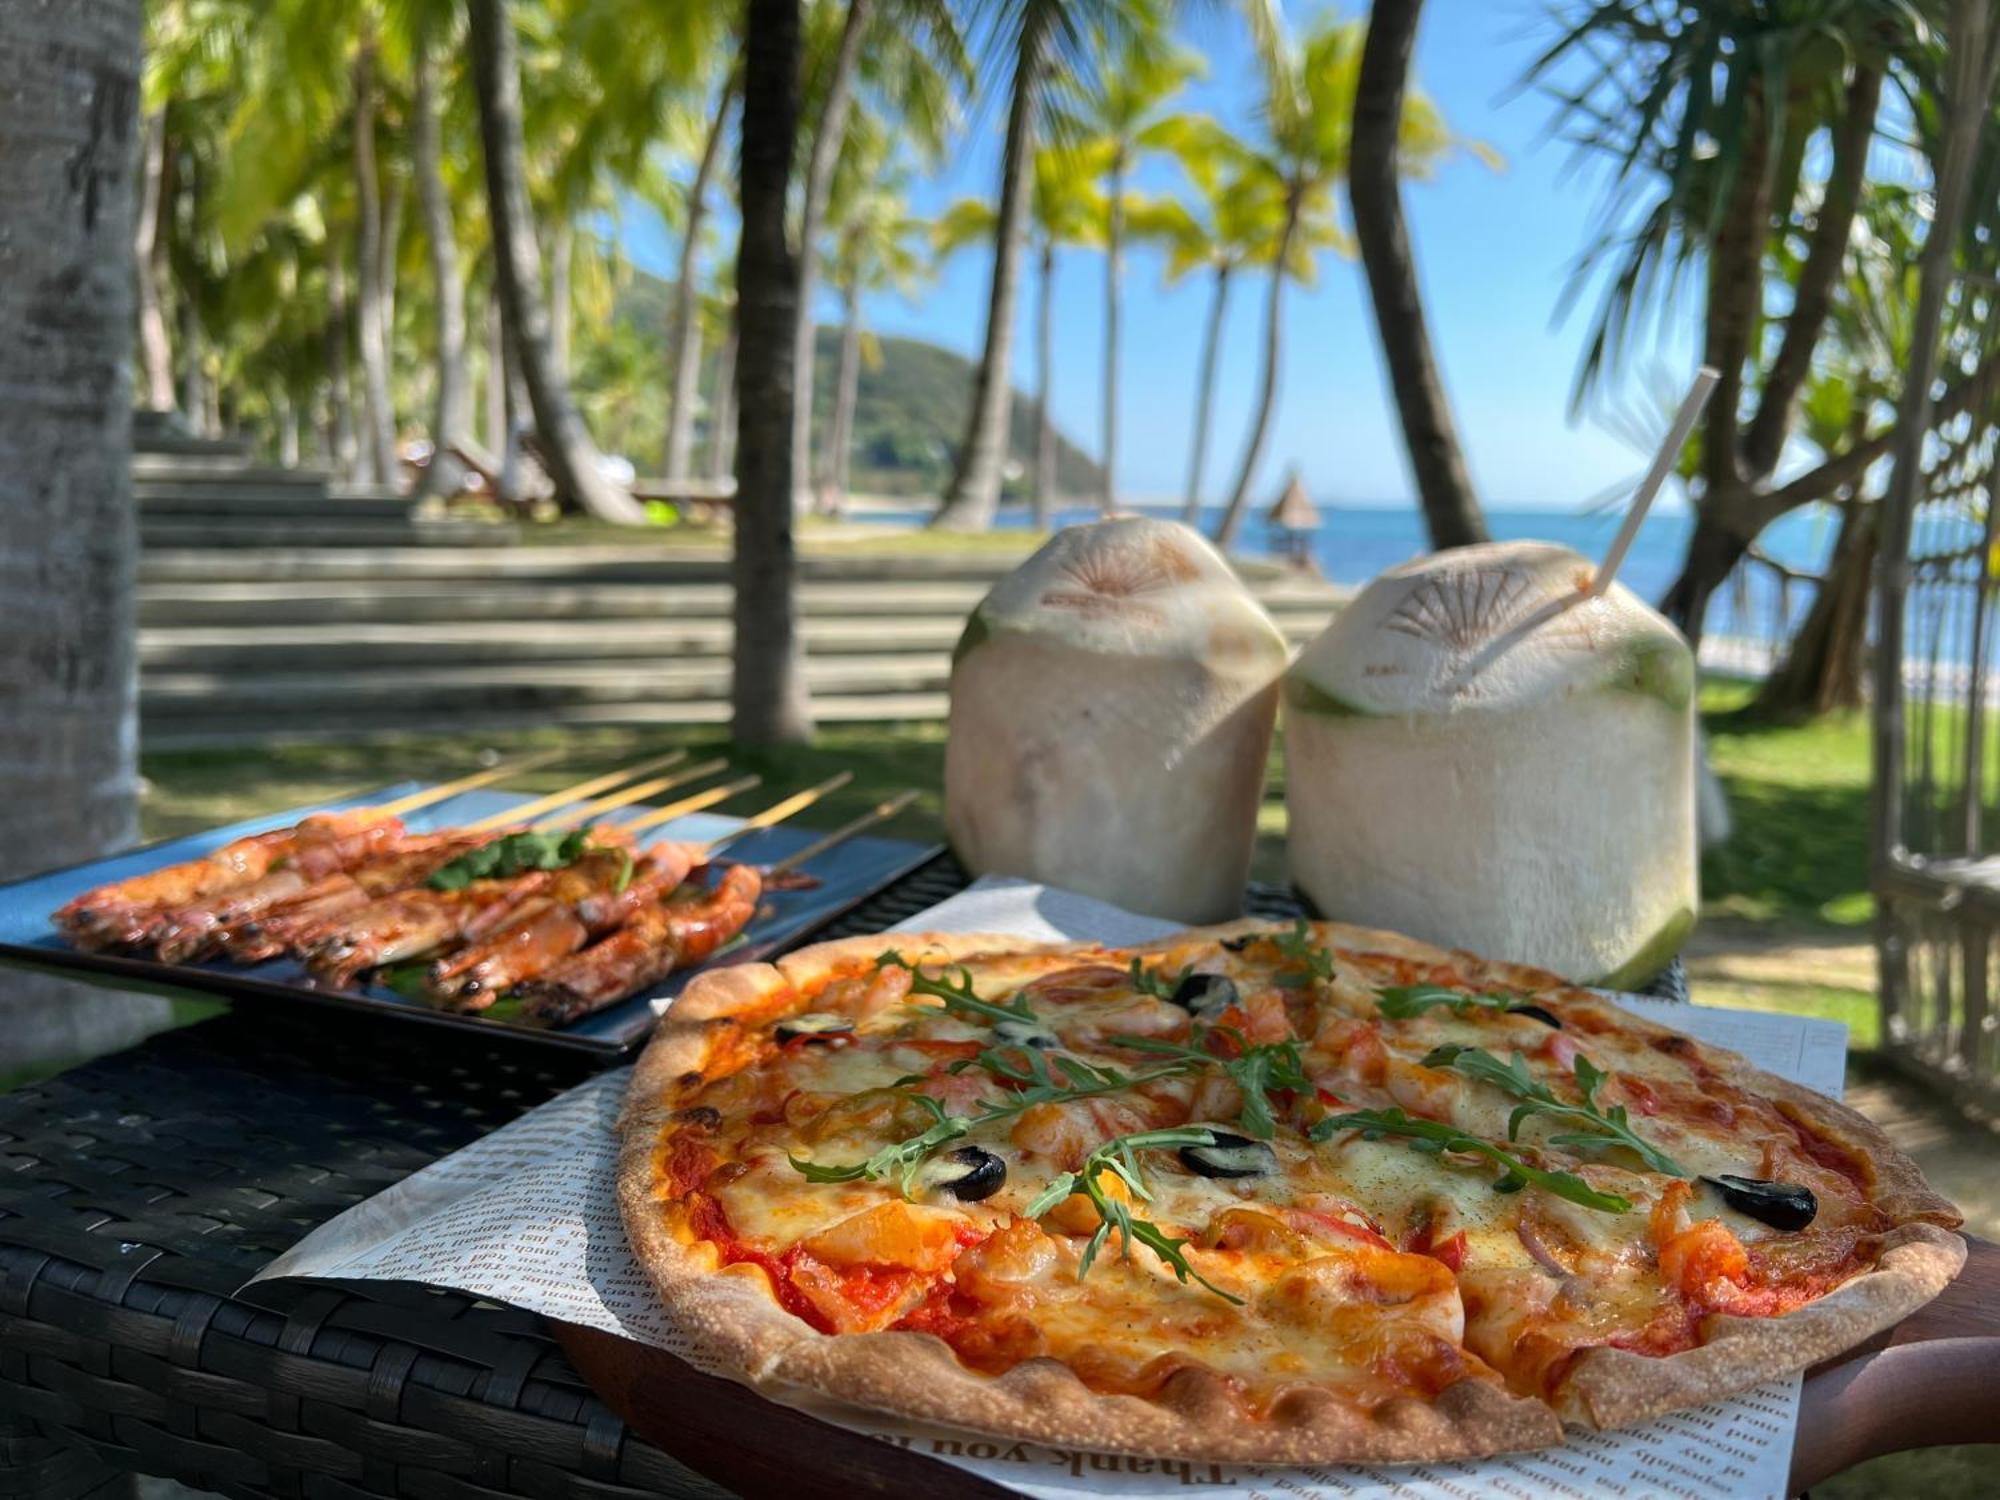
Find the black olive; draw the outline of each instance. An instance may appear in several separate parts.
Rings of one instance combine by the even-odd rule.
[[[1715,1188],[1731,1208],[1781,1231],[1800,1231],[1812,1223],[1817,1213],[1817,1199],[1810,1189],[1802,1185],[1725,1174],[1718,1176],[1703,1176],[1700,1180]]]
[[[1276,1154],[1268,1144],[1223,1130],[1211,1130],[1212,1144],[1183,1146],[1177,1154],[1192,1173],[1211,1178],[1243,1178],[1266,1175],[1277,1168]]]
[[[1232,938],[1220,940],[1219,945],[1224,950],[1235,953],[1243,952],[1264,935],[1259,933],[1251,933]]]
[[[1181,979],[1171,994],[1171,1001],[1196,1016],[1205,1018],[1217,1014],[1240,1001],[1239,991],[1233,980],[1224,975],[1205,973],[1190,973]]]
[[[1054,1032],[1039,1024],[1023,1020],[1000,1020],[992,1027],[995,1038],[1005,1044],[1039,1050],[1050,1050],[1060,1046],[1060,1040]]]
[[[926,1167],[923,1177],[927,1185],[947,1191],[961,1201],[974,1202],[990,1197],[1004,1184],[1008,1168],[1001,1157],[980,1147],[968,1145],[933,1159]]]
[[[1562,1029],[1563,1024],[1561,1020],[1549,1011],[1539,1006],[1531,1004],[1520,1004],[1507,1007],[1507,1013],[1526,1016],[1553,1028]]]
[[[854,1032],[854,1021],[847,1016],[828,1012],[812,1012],[791,1017],[777,1024],[775,1034],[780,1043],[803,1039],[810,1041],[825,1041]]]

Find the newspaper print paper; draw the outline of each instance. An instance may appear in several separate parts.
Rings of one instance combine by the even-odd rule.
[[[614,1124],[629,1070],[619,1069],[571,1091],[324,1225],[257,1277],[408,1280],[458,1289],[688,1355],[628,1250],[615,1202]],[[1040,1500],[1102,1495],[1149,1500],[1196,1491],[1232,1500],[1332,1500],[1460,1500],[1472,1496],[1719,1500],[1784,1495],[1801,1381],[1796,1377],[1615,1435],[1572,1430],[1564,1449],[1472,1463],[1361,1467],[1268,1468],[1077,1452],[899,1422],[802,1395],[790,1403],[823,1419],[952,1463]],[[911,929],[1008,932],[1030,939],[1092,938],[1116,944],[1145,941],[1172,926],[1025,881],[984,881],[904,925]],[[1620,996],[1634,1012],[1742,1053],[1766,1069],[1838,1098],[1843,1084],[1845,1028],[1822,1020],[1686,1007]]]

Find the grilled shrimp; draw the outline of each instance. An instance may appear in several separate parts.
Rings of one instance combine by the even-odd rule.
[[[475,881],[459,891],[444,891],[421,887],[388,895],[300,935],[297,945],[304,962],[325,980],[344,987],[364,970],[424,956],[459,943],[476,941],[548,882],[548,872],[536,872],[515,878]]]
[[[538,976],[647,904],[680,884],[692,864],[693,846],[665,842],[650,849],[634,864],[624,849],[593,849],[555,876],[540,896],[523,903],[482,942],[436,962],[425,987],[433,997],[465,1010],[483,1009],[507,989]]]
[[[353,869],[328,876],[293,896],[233,924],[218,934],[222,951],[237,961],[257,962],[279,956],[317,928],[324,932],[331,919],[359,910],[378,898],[419,885],[445,863],[499,836],[495,833],[466,834],[454,832],[416,840],[397,852],[370,860]]]
[[[715,889],[682,899],[655,902],[638,911],[625,925],[522,988],[529,1017],[550,1024],[563,1024],[661,981],[677,969],[701,962],[745,927],[753,917],[764,885],[759,872],[750,865],[727,866]]]

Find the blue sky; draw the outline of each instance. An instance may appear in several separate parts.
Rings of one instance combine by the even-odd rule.
[[[1569,419],[1568,401],[1589,307],[1555,321],[1566,277],[1594,222],[1594,181],[1576,175],[1563,144],[1545,139],[1550,106],[1514,85],[1550,31],[1537,0],[1430,0],[1419,41],[1416,75],[1459,133],[1489,142],[1506,160],[1498,173],[1462,153],[1431,182],[1408,185],[1406,202],[1438,351],[1477,488],[1489,507],[1574,507],[1637,475],[1645,459],[1599,424]],[[1341,505],[1407,504],[1412,492],[1358,266],[1327,254],[1316,286],[1287,288],[1280,404],[1252,496],[1261,501],[1296,463],[1316,497]],[[1120,488],[1129,498],[1179,497],[1185,479],[1197,357],[1210,286],[1198,279],[1164,289],[1159,254],[1142,248],[1128,257],[1120,447]],[[1102,257],[1081,249],[1062,256],[1057,272],[1055,409],[1064,432],[1094,452],[1101,442]],[[968,251],[944,265],[937,281],[913,299],[879,296],[866,309],[875,331],[924,338],[973,355],[982,337],[990,258]],[[1244,283],[1232,290],[1206,492],[1219,501],[1234,475],[1251,414],[1261,349],[1263,289]],[[1240,131],[1252,131],[1257,77],[1239,19],[1218,4],[1182,28],[1184,42],[1208,58],[1208,77],[1189,91],[1185,107],[1213,113]],[[913,194],[913,209],[929,215],[959,197],[994,193],[1001,109],[988,106],[940,172]],[[1683,380],[1690,371],[1695,303],[1688,303],[1658,365],[1642,358],[1629,381]],[[657,230],[636,223],[627,233],[632,258],[646,268],[671,275],[674,255]],[[1031,379],[1033,283],[1021,306],[1015,384]],[[1138,183],[1154,191],[1172,186],[1178,174],[1162,165]],[[1287,15],[1298,26],[1319,9],[1292,2]]]

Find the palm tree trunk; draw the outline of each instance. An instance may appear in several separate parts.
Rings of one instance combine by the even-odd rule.
[[[484,401],[485,445],[496,459],[504,450],[508,440],[509,389],[504,329],[497,291],[489,287],[485,300],[485,356]]]
[[[343,247],[331,238],[327,244],[327,319],[325,346],[331,419],[331,456],[336,477],[345,482],[352,482],[356,476],[358,452],[349,358],[350,321]]]
[[[700,236],[706,219],[708,190],[721,158],[721,149],[739,81],[737,68],[732,64],[717,104],[689,196],[675,293],[670,314],[669,345],[674,363],[663,464],[666,478],[683,478],[689,471],[693,451],[694,411],[698,395],[701,343],[697,314],[699,287],[697,276]]]
[[[297,406],[288,390],[280,389],[274,399],[274,413],[277,425],[279,464],[287,468],[296,468],[300,462],[300,421]]]
[[[182,327],[181,338],[182,362],[180,406],[191,429],[200,434],[205,416],[206,402],[204,391],[205,374],[203,360],[201,330],[198,315],[191,299],[184,299],[182,306]]]
[[[812,424],[816,353],[816,322],[814,312],[818,278],[819,242],[824,223],[836,165],[845,136],[852,95],[852,83],[872,9],[872,0],[848,0],[840,41],[831,66],[807,168],[798,247],[801,316],[795,356],[795,402],[792,438],[794,476],[802,486],[812,473]]]
[[[7,205],[6,272],[0,281],[0,487],[0,592],[6,599],[6,645],[0,656],[0,879],[81,859],[130,844],[137,835],[136,536],[131,490],[131,357],[135,307],[133,222],[141,26],[140,0],[110,0],[90,7],[15,6],[0,59],[0,141],[0,203]]]
[[[1103,438],[1100,509],[1108,517],[1117,507],[1116,475],[1118,418],[1120,300],[1124,219],[1123,197],[1124,171],[1122,160],[1114,162],[1109,175],[1109,196],[1107,205],[1106,276],[1106,311],[1104,333]]]
[[[362,449],[369,479],[376,484],[389,484],[395,473],[395,427],[390,395],[381,290],[382,219],[375,146],[374,39],[368,34],[357,53],[353,73],[353,163],[358,211],[356,309],[358,343],[364,390],[365,431]]]
[[[1439,549],[1485,542],[1489,536],[1471,484],[1428,333],[1403,211],[1398,180],[1398,145],[1409,67],[1423,0],[1375,0],[1355,87],[1349,188],[1353,221],[1404,438],[1432,546]]]
[[[1735,167],[1736,179],[1709,249],[1704,326],[1704,362],[1719,371],[1720,379],[1706,409],[1702,459],[1705,500],[1742,490],[1748,484],[1742,462],[1741,435],[1745,366],[1761,319],[1770,206],[1769,136],[1759,88],[1750,86],[1745,149]]]
[[[713,416],[708,445],[708,478],[713,483],[720,483],[729,477],[735,421],[734,401],[738,339],[733,323],[717,355]]]
[[[396,319],[398,303],[400,248],[407,205],[407,183],[399,176],[392,176],[383,201],[382,240],[379,267],[381,318],[387,367],[390,379],[392,426],[395,419],[393,400],[396,349]]]
[[[1659,610],[1680,629],[1695,649],[1700,647],[1709,601],[1747,552],[1751,540],[1731,527],[1723,517],[1724,507],[1705,504],[1696,510],[1695,522],[1679,574],[1659,603]]]
[[[566,381],[570,378],[573,329],[572,286],[572,270],[574,243],[574,227],[567,217],[563,217],[552,227],[549,278],[549,293],[551,320],[551,355],[557,373]]]
[[[1036,437],[1033,498],[1032,502],[1036,530],[1046,533],[1052,530],[1057,481],[1057,454],[1052,413],[1053,387],[1053,317],[1055,250],[1053,238],[1044,239],[1040,248],[1037,332],[1037,364]]]
[[[1200,519],[1200,492],[1211,425],[1214,389],[1219,365],[1220,342],[1232,269],[1228,262],[1216,266],[1214,291],[1202,345],[1187,485],[1182,517],[1184,524],[1198,528]]]
[[[826,456],[826,483],[838,503],[847,499],[855,411],[857,402],[862,326],[861,303],[857,288],[850,286],[844,289],[844,320],[835,394]]]
[[[741,222],[737,279],[739,346],[736,373],[739,438],[732,569],[734,625],[732,733],[740,743],[768,744],[807,741],[814,731],[797,620],[792,458],[793,374],[799,308],[798,266],[787,235],[787,212],[800,110],[801,13],[799,0],[749,0],[746,5],[739,191]]]
[[[634,525],[645,520],[644,508],[604,477],[596,449],[572,401],[568,383],[556,372],[551,355],[549,315],[541,294],[540,258],[527,191],[522,132],[519,68],[514,35],[504,0],[470,0],[470,36],[498,282],[506,327],[533,408],[541,455],[559,489],[592,517]]]
[[[166,135],[164,110],[149,113],[144,122],[141,187],[133,244],[138,310],[138,330],[146,405],[154,410],[171,411],[175,405],[172,348],[161,288],[161,224],[163,219]]]
[[[1217,546],[1226,551],[1234,542],[1247,507],[1249,491],[1262,456],[1273,411],[1280,368],[1283,287],[1288,274],[1287,263],[1302,209],[1296,189],[1288,193],[1286,216],[1271,267],[1266,314],[1265,349],[1255,419],[1232,492],[1214,536]]]
[[[432,429],[433,457],[418,486],[420,495],[442,494],[454,488],[459,466],[447,457],[447,450],[470,435],[471,417],[466,352],[465,295],[449,193],[443,178],[439,102],[436,85],[436,62],[427,37],[419,39],[414,58],[415,92],[412,144],[419,203],[429,248],[436,314],[436,369]]]
[[[1870,577],[1875,560],[1877,507],[1852,496],[1847,502],[1824,579],[1780,666],[1763,682],[1754,704],[1758,714],[1783,721],[1802,720],[1839,709],[1856,709],[1863,705],[1862,685]]]
[[[1029,9],[1022,25],[1006,131],[984,347],[977,370],[966,432],[945,499],[931,525],[944,529],[971,531],[989,530],[997,509],[1010,433],[1013,325],[1021,257],[1028,226],[1028,199],[1037,131],[1036,102],[1055,6],[1040,3]]]

